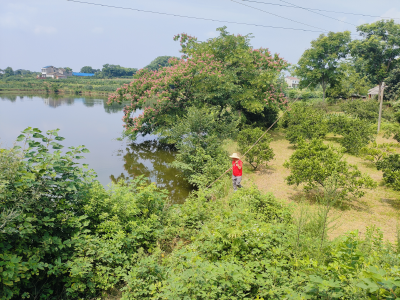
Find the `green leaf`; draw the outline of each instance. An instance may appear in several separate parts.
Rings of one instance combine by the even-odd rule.
[[[51,144],[53,149],[62,149],[64,146],[55,142],[51,142],[50,144]]]
[[[44,138],[44,136],[42,134],[35,132],[33,135],[34,138]]]
[[[86,157],[82,156],[75,156],[76,159],[84,159]]]
[[[24,140],[25,136],[24,134],[21,134],[17,137],[16,141],[20,141]]]
[[[56,135],[55,140],[60,141],[66,140],[64,139],[66,138],[59,136],[57,136]]]
[[[90,152],[87,148],[83,148],[81,151],[81,152],[86,153],[90,153]]]

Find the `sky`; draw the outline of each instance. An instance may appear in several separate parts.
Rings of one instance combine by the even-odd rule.
[[[124,9],[119,9],[61,0],[0,0],[0,70],[8,67],[38,71],[44,66],[69,67],[78,72],[83,66],[90,66],[100,70],[104,64],[112,64],[135,68],[143,68],[159,55],[180,56],[179,42],[173,41],[173,36],[180,33],[186,33],[197,38],[201,41],[217,36],[216,28],[226,26],[230,33],[245,35],[251,33],[254,37],[251,42],[254,48],[269,48],[271,52],[276,53],[291,63],[296,63],[304,51],[310,46],[310,42],[318,37],[322,30],[338,32],[348,30],[354,34],[352,38],[357,38],[356,26],[377,21],[382,17],[398,18],[395,22],[400,22],[400,9],[399,0],[287,0],[253,0],[249,1],[237,0],[115,0],[79,0],[85,2],[202,18],[214,19],[219,21],[209,21],[148,13]],[[375,17],[359,16],[318,11],[324,16],[302,9],[265,4],[259,2],[288,5],[287,2],[302,7],[379,16]],[[225,21],[319,31],[313,32],[280,29],[227,23]]]

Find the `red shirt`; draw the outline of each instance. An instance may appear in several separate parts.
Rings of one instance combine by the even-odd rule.
[[[233,171],[233,176],[242,176],[242,162],[243,161],[239,160],[237,162],[238,164],[241,168],[240,170],[238,167],[237,165],[236,167],[236,162],[234,161],[232,161]]]

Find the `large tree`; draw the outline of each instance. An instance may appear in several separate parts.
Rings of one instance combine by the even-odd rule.
[[[340,65],[341,59],[345,58],[348,52],[348,44],[351,40],[349,31],[335,33],[330,31],[327,35],[322,34],[315,40],[311,41],[311,47],[304,52],[298,63],[295,73],[301,79],[300,83],[300,87],[304,87],[309,86],[313,88],[321,84],[323,91],[323,98],[325,101],[325,95],[327,87],[336,83],[340,78],[342,71],[339,67]]]
[[[169,59],[173,57],[171,56],[159,56],[153,60],[150,64],[145,67],[146,68],[152,71],[156,71],[160,68],[168,66],[172,66],[169,63]]]
[[[357,64],[363,71],[370,81],[375,84],[379,85],[379,94],[380,104],[378,122],[378,131],[379,133],[382,113],[383,98],[381,92],[383,81],[387,78],[391,71],[398,66],[398,59],[400,55],[400,25],[395,23],[393,20],[383,20],[370,24],[358,25],[357,30],[364,39],[356,40],[351,43],[351,55],[357,60]]]
[[[262,121],[264,127],[269,123],[268,119],[272,114],[276,114],[276,108],[287,102],[277,83],[281,70],[287,66],[286,62],[277,55],[271,55],[267,49],[253,49],[249,44],[249,36],[231,35],[223,28],[219,28],[220,36],[203,42],[198,42],[197,39],[184,34],[174,37],[181,40],[183,59],[170,58],[169,62],[172,66],[162,68],[154,72],[147,69],[139,70],[135,77],[135,81],[118,89],[116,93],[109,98],[110,102],[119,102],[128,101],[132,103],[125,108],[124,120],[127,133],[134,136],[138,133],[144,134],[153,133],[163,133],[175,124],[176,120],[186,114],[188,107],[192,106],[201,107],[205,105],[217,106],[235,111],[240,111],[243,119],[250,122]],[[144,109],[143,114],[133,119],[130,114],[137,109]],[[152,108],[148,103],[153,103]]]
[[[90,66],[85,66],[81,68],[80,72],[83,73],[89,73],[93,74],[100,71],[101,70],[95,69],[94,69]]]

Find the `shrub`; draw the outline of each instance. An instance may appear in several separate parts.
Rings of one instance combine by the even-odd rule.
[[[310,140],[314,138],[323,138],[327,134],[328,130],[327,124],[325,120],[325,113],[321,110],[315,109],[310,106],[302,104],[298,104],[293,106],[291,110],[286,114],[282,121],[283,128],[286,128],[286,138],[293,144],[297,143],[301,139]]]
[[[395,190],[399,191],[400,189],[400,155],[398,154],[392,154],[379,161],[376,163],[377,167],[378,170],[382,170],[383,172],[383,179],[386,184],[391,187]]]
[[[355,155],[359,154],[361,149],[366,146],[371,142],[375,141],[376,132],[374,126],[364,120],[359,119],[350,117],[345,115],[330,115],[328,119],[329,131],[343,136],[339,141],[339,142],[346,150],[348,152]]]
[[[94,178],[95,174],[79,166],[75,160],[82,158],[81,154],[89,151],[83,147],[70,147],[64,155],[60,149],[64,147],[58,142],[64,139],[58,135],[58,130],[52,130],[44,134],[38,129],[27,128],[17,139],[24,142],[28,147],[22,150],[17,146],[10,150],[0,149],[0,283],[0,293],[3,299],[18,299],[30,297],[39,299],[82,298],[94,297],[100,293],[119,284],[136,259],[135,253],[139,251],[150,251],[154,247],[161,224],[165,193],[139,178],[129,183],[122,182],[106,191]]]
[[[255,170],[258,166],[264,164],[267,166],[269,161],[274,158],[273,149],[269,145],[272,139],[269,135],[264,135],[258,142],[246,155],[246,159]],[[237,139],[239,147],[239,152],[243,154],[248,151],[248,149],[265,133],[261,128],[254,128],[248,127],[240,131]]]
[[[356,100],[348,100],[343,102],[340,106],[342,111],[354,117],[374,123],[376,123],[378,119],[379,109],[379,104],[376,100],[370,99],[365,101],[365,100],[358,99]]]
[[[289,160],[285,162],[284,166],[290,169],[291,173],[286,179],[287,183],[290,185],[305,183],[304,190],[309,190],[320,187],[323,187],[327,179],[334,174],[337,174],[337,185],[339,188],[339,194],[342,201],[351,195],[357,198],[362,197],[365,193],[364,188],[372,188],[376,187],[376,183],[367,175],[362,174],[355,165],[350,165],[343,159],[343,155],[339,150],[324,144],[322,140],[314,139],[310,142],[300,141],[296,150],[292,155]]]

